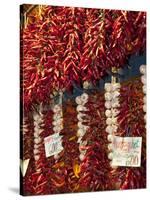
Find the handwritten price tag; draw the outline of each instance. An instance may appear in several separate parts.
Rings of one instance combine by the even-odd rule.
[[[142,137],[121,137],[115,136],[114,135],[112,144],[113,146],[113,154],[112,165],[115,166],[121,166],[136,167],[140,167],[141,165],[141,153],[142,141]]]
[[[49,157],[55,155],[59,153],[63,150],[62,142],[61,138],[63,137],[61,136],[57,133],[55,134],[54,134],[45,138],[44,139],[45,149],[46,157]]]

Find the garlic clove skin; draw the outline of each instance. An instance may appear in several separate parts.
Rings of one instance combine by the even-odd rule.
[[[146,74],[146,65],[141,65],[140,68],[140,73],[142,74]]]

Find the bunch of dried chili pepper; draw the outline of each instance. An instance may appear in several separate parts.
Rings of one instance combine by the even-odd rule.
[[[126,83],[122,85],[120,92],[120,112],[118,115],[118,130],[117,134],[118,136],[127,137],[142,137],[142,147],[141,166],[139,167],[116,167],[118,168],[111,170],[111,174],[113,177],[112,181],[117,189],[129,189],[144,188],[146,185],[146,133],[144,116],[143,105],[143,98],[142,85],[140,79],[137,78],[137,79],[129,81]]]
[[[83,137],[83,139],[87,141],[87,145],[84,147],[87,151],[83,160],[80,165],[81,169],[79,182],[80,186],[80,191],[96,191],[103,190],[112,189],[109,174],[110,167],[108,158],[107,157],[107,135],[105,131],[106,126],[105,119],[104,98],[103,94],[96,93],[96,94],[90,96],[89,100],[86,106],[88,109],[88,111],[84,111],[88,114],[89,119],[88,123],[85,124],[89,126],[89,128],[86,133]]]

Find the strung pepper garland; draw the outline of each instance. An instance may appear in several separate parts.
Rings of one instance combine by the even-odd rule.
[[[143,107],[143,101],[142,86],[140,80],[136,79],[122,86],[120,90],[120,111],[118,115],[118,130],[116,135],[123,137],[142,137],[142,149],[141,166],[137,168],[131,167],[116,167],[118,168],[112,170],[111,175],[113,176],[112,181],[117,189],[127,189],[144,188],[146,184],[146,173],[145,169],[146,165],[146,138]]]

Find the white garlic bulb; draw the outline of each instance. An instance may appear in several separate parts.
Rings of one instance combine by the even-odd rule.
[[[54,133],[58,133],[62,130],[62,126],[57,126],[53,127],[53,129]]]
[[[120,96],[120,92],[118,91],[114,91],[112,94],[112,98],[114,99]]]
[[[144,104],[143,106],[143,110],[145,113],[147,109],[146,108],[146,104]]]
[[[81,96],[77,96],[75,100],[75,101],[78,105],[82,104]]]
[[[39,155],[35,155],[34,157],[35,161],[38,161],[40,157]]]
[[[112,124],[117,124],[117,117],[113,117],[111,118],[112,120]]]
[[[39,137],[39,133],[38,132],[34,132],[34,137],[37,138]]]
[[[107,101],[111,101],[112,97],[112,94],[108,92],[106,92],[105,95],[105,100]]]
[[[145,86],[146,82],[146,76],[144,75],[142,76],[141,77],[141,81]]]
[[[114,135],[110,134],[107,136],[108,141],[112,142],[113,140],[113,136]]]
[[[80,158],[81,161],[83,161],[85,156],[84,154],[80,154],[79,158]]]
[[[111,161],[113,158],[113,153],[109,153],[108,156],[108,157]]]
[[[104,85],[106,91],[109,92],[111,92],[112,88],[112,87],[111,83],[105,83],[105,87]]]
[[[34,151],[34,155],[39,154],[39,149],[34,149],[33,153]]]
[[[34,144],[34,149],[38,149],[39,147],[39,145],[38,144]]]
[[[112,114],[111,110],[107,109],[105,112],[105,116],[107,117],[111,117],[112,115]]]
[[[145,74],[146,72],[146,65],[142,65],[141,64],[140,69],[141,74]]]
[[[112,118],[107,118],[106,120],[106,124],[109,125],[113,124],[112,123]]]
[[[39,138],[34,138],[34,142],[35,144],[39,144],[41,142],[41,138],[37,137]]]
[[[143,93],[146,94],[146,85],[144,85],[143,88]]]
[[[112,107],[113,108],[115,108],[120,106],[119,100],[118,99],[114,99],[111,101]]]
[[[120,83],[112,83],[112,91],[114,91],[119,90],[121,86]]]
[[[87,103],[89,96],[88,98],[88,94],[84,93],[81,95],[81,100],[84,104]]]
[[[62,108],[61,105],[58,104],[54,106],[53,111],[55,113],[59,113],[57,112],[61,111]]]
[[[113,150],[113,146],[110,142],[108,145],[108,149],[109,151]]]
[[[143,101],[146,105],[146,96],[143,97]]]
[[[112,101],[106,101],[105,103],[105,107],[108,109],[110,109],[112,105],[111,102]]]
[[[86,131],[85,129],[78,129],[77,134],[78,137],[81,137],[85,135]]]
[[[81,143],[82,141],[82,137],[78,137],[77,143]]]
[[[82,111],[87,111],[88,110],[85,106],[81,105],[78,105],[76,110],[79,112]]]
[[[60,158],[59,154],[55,154],[54,157],[55,160],[58,160]]]
[[[84,122],[83,118],[84,116],[85,118],[86,114],[80,113],[78,113],[77,118],[78,120],[82,122],[83,120]]]
[[[119,113],[120,111],[118,109],[114,108],[112,110],[111,108],[112,116],[112,117],[116,117]]]
[[[110,134],[114,133],[113,132],[113,129],[111,125],[110,125],[106,127],[106,132]]]

